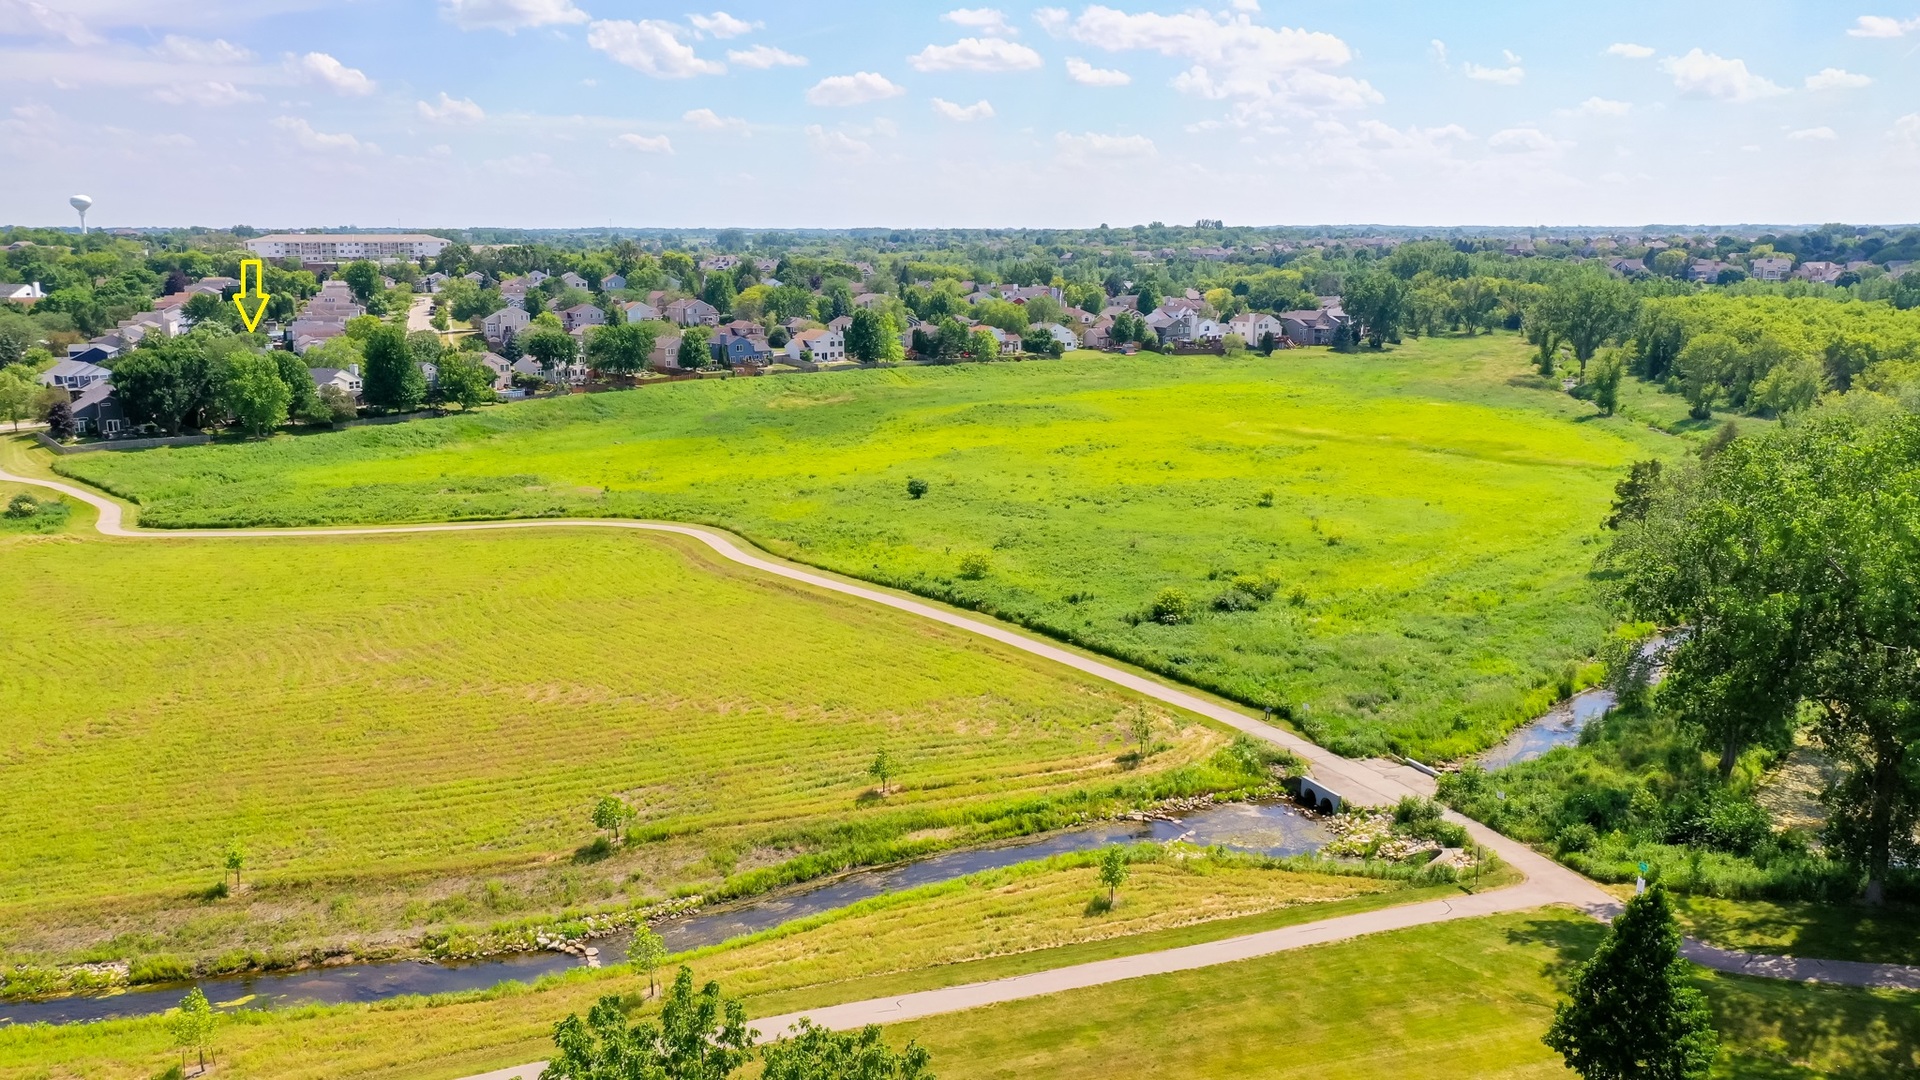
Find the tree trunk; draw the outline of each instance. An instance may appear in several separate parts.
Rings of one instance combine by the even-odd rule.
[[[1718,768],[1721,780],[1723,784],[1728,782],[1739,755],[1739,743],[1735,737],[1729,735],[1724,738],[1722,752]]]
[[[1904,750],[1899,740],[1879,732],[1874,739],[1867,845],[1867,881],[1862,902],[1872,906],[1884,906],[1884,884],[1890,865],[1894,810],[1901,778]]]

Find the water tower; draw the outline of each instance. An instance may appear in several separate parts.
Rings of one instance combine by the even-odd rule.
[[[79,213],[82,235],[86,235],[86,214],[93,202],[90,196],[82,194],[77,194],[70,197],[69,202]]]

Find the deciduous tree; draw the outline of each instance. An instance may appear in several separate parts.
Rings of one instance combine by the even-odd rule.
[[[192,1050],[198,1052],[200,1071],[205,1072],[206,1060],[211,1047],[216,1018],[210,1003],[201,989],[196,986],[183,997],[179,1005],[167,1018],[167,1026],[176,1046],[182,1049],[184,1067],[185,1051]]]
[[[601,997],[584,1021],[573,1013],[554,1027],[553,1038],[556,1050],[540,1080],[725,1080],[750,1060],[753,1042],[742,1003],[723,996],[717,983],[709,982],[696,994],[690,969],[682,967],[664,1000],[658,1025],[650,1021],[629,1026],[619,996]]]
[[[857,1032],[833,1032],[803,1018],[792,1036],[780,1039],[763,1047],[763,1080],[935,1080],[930,1070],[931,1053],[912,1040],[898,1053],[887,1045],[878,1026],[870,1025]]]
[[[414,358],[403,330],[396,326],[382,324],[371,329],[363,344],[364,360],[361,394],[370,406],[390,412],[408,412],[418,409],[425,401],[427,389],[423,373]]]
[[[269,434],[287,419],[292,392],[281,377],[278,363],[268,356],[247,352],[229,357],[221,366],[216,399],[220,408],[234,417],[239,427],[247,434],[257,436]]]
[[[1114,904],[1118,888],[1124,884],[1130,875],[1130,867],[1126,849],[1116,845],[1103,849],[1098,859],[1098,874],[1100,883],[1109,889],[1108,902],[1109,909]]]

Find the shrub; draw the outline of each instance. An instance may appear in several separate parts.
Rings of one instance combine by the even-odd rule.
[[[1176,625],[1193,621],[1194,607],[1192,600],[1184,591],[1169,586],[1155,596],[1150,606],[1149,615],[1152,621],[1167,625]]]
[[[978,580],[984,578],[992,570],[991,561],[985,554],[974,552],[963,556],[959,564],[959,575],[963,578],[969,580]]]
[[[1234,589],[1245,593],[1261,603],[1272,598],[1278,588],[1278,583],[1262,576],[1250,575],[1238,575],[1233,578],[1231,583]]]
[[[1563,856],[1573,852],[1585,852],[1591,849],[1599,838],[1595,828],[1584,822],[1577,822],[1562,829],[1555,839],[1556,853]]]
[[[15,495],[9,502],[5,512],[8,518],[24,519],[33,517],[40,512],[41,503],[32,495],[24,492]]]
[[[181,958],[169,955],[158,955],[137,958],[130,963],[128,981],[135,984],[179,982],[191,979],[193,975],[192,966]]]
[[[1258,609],[1259,601],[1239,588],[1232,588],[1216,596],[1211,602],[1211,606],[1214,610],[1222,612],[1234,612]]]
[[[911,498],[918,500],[928,493],[930,486],[927,481],[917,478],[911,478],[907,481],[906,489]]]

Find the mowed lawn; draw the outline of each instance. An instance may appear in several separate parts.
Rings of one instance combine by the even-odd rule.
[[[1210,765],[1226,736],[1151,708],[1161,751],[1135,770],[1123,763],[1130,695],[1017,651],[886,609],[738,569],[689,540],[610,530],[538,531],[276,541],[108,540],[70,536],[0,538],[0,638],[7,652],[0,711],[0,956],[40,959],[302,946],[448,922],[480,923],[573,905],[664,897],[813,852],[855,858],[1000,835],[1100,805],[1079,799],[1245,784]],[[594,837],[589,807],[611,793],[636,806],[643,840],[600,862],[576,863],[573,852]],[[246,892],[215,903],[193,896],[220,881],[229,844],[243,849]],[[896,759],[898,792],[878,800],[866,767],[882,747]]]
[[[1548,702],[1568,662],[1589,656],[1607,624],[1586,575],[1614,484],[1632,460],[1678,453],[1681,441],[1544,388],[1527,374],[1525,343],[1503,336],[1418,341],[1380,355],[1304,350],[1240,359],[1077,356],[1058,362],[903,369],[689,383],[495,408],[476,415],[236,445],[62,459],[59,469],[140,501],[142,522],[161,527],[307,524],[553,515],[633,516],[702,521],[734,529],[780,554],[981,609],[1255,704],[1276,706],[1319,741],[1349,754],[1394,749],[1424,757],[1454,759],[1485,746]],[[1152,601],[1167,588],[1185,593],[1196,612],[1180,626],[1153,620]],[[1273,596],[1251,611],[1227,596],[1236,577],[1262,580]],[[908,498],[910,477],[930,483],[924,499]]]

